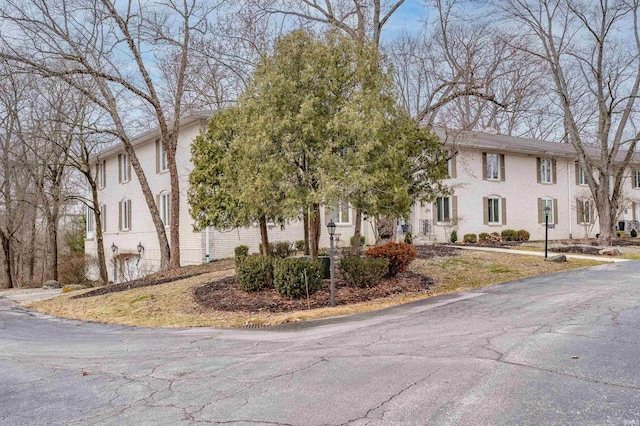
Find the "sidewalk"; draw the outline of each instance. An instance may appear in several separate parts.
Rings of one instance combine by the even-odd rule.
[[[482,247],[477,247],[453,245],[446,246],[460,249],[482,251],[497,252],[513,254],[540,256],[544,256],[544,252],[540,251],[529,251],[500,248]],[[620,262],[628,262],[631,260],[604,256],[597,256],[563,253],[559,253],[548,251],[548,256],[550,257],[559,254],[564,254],[567,258],[593,260],[605,262],[619,263]]]
[[[27,303],[54,298],[62,294],[62,289],[53,289],[31,288],[26,289],[10,289],[0,290],[0,297],[4,297],[13,301],[19,304]]]

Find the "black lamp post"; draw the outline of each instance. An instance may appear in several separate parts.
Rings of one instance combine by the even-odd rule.
[[[143,246],[140,241],[139,244],[137,246],[137,250],[139,255],[141,255],[142,251],[144,250],[144,246]]]
[[[543,209],[545,217],[545,260],[548,256],[548,229],[549,215],[551,211],[551,208],[547,205],[545,205],[544,209]]]
[[[334,270],[334,238],[336,227],[335,223],[331,220],[327,225],[328,232],[330,237],[330,279],[331,301],[331,306],[335,308],[335,293]]]
[[[117,281],[117,262],[115,257],[118,250],[118,248],[115,244],[115,242],[113,242],[111,248],[113,255],[113,281],[115,284]]]

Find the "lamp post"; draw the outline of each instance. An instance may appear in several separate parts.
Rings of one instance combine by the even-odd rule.
[[[335,293],[334,270],[334,238],[336,227],[335,223],[331,220],[327,225],[328,232],[330,237],[330,279],[331,301],[331,306],[335,308]]]
[[[137,250],[139,255],[141,255],[142,251],[144,250],[144,246],[143,246],[140,241],[139,244],[137,246]]]
[[[549,215],[551,211],[551,208],[547,205],[545,205],[544,209],[543,209],[545,217],[545,254],[544,256],[546,260],[548,256],[548,227]]]
[[[113,271],[113,282],[116,283],[117,281],[117,262],[115,256],[118,250],[118,248],[115,244],[115,243],[116,242],[112,243],[111,249],[113,254],[113,266],[114,264]]]

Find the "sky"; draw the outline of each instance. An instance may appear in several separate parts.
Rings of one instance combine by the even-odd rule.
[[[419,31],[422,26],[424,21],[430,19],[433,15],[433,10],[425,4],[425,0],[406,0],[400,8],[394,13],[385,26],[383,30],[383,36],[388,39],[392,39],[398,36],[404,31],[411,33]]]

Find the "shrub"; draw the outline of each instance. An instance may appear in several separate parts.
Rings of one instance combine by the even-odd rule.
[[[281,241],[283,242],[278,242],[274,243],[272,249],[271,254],[276,257],[283,258],[289,257],[295,253],[290,242],[286,241]]]
[[[476,234],[465,234],[463,237],[463,241],[467,243],[475,243],[477,242],[477,238]]]
[[[74,284],[86,286],[96,284],[87,278],[87,274],[91,268],[97,269],[97,259],[92,256],[86,255],[83,253],[72,252],[62,256],[58,268],[58,281],[64,284]]]
[[[270,242],[268,245],[269,255],[272,255],[274,251],[274,244]],[[260,242],[258,250],[261,255],[263,252],[263,246]]]
[[[304,249],[305,244],[304,240],[297,240],[295,243],[295,249],[298,251],[303,251]]]
[[[528,241],[530,237],[530,233],[528,231],[521,229],[522,230],[518,230],[518,240],[521,241]]]
[[[374,287],[380,282],[384,275],[388,273],[389,269],[389,260],[385,258],[362,257],[356,256],[345,256],[340,259],[339,266],[342,276],[349,285],[361,288]]]
[[[240,290],[249,292],[262,290],[260,289],[271,287],[273,283],[273,260],[269,258],[259,255],[249,256],[242,259],[237,259],[236,264],[236,282]]]
[[[636,236],[638,235],[636,230],[634,229],[632,229],[630,233],[630,236],[634,238],[638,237]]]
[[[322,264],[318,259],[296,258],[287,258],[285,259],[276,259],[274,263],[273,272],[273,281],[276,291],[281,295],[295,298],[306,297],[306,287],[304,270],[306,270],[306,275],[308,282],[308,288],[310,296],[322,287]]]
[[[487,242],[489,239],[489,234],[485,232],[481,233],[480,233],[478,237],[480,242]]]
[[[385,244],[370,248],[366,253],[367,257],[378,258],[385,258],[389,260],[389,264],[387,276],[391,277],[396,275],[400,272],[405,271],[408,265],[415,259],[417,252],[413,245],[405,243],[400,243],[390,242]]]
[[[325,257],[330,255],[330,249],[328,248],[319,248],[318,251],[318,256],[322,256]]]
[[[511,229],[506,229],[501,232],[501,234],[502,240],[507,241],[517,241],[519,237],[518,231]]]
[[[360,235],[360,245],[361,247],[364,246],[365,242],[365,237],[364,235]],[[350,246],[353,246],[354,244],[354,237],[353,235],[350,239]]]
[[[405,235],[404,242],[408,244],[413,244],[413,239],[411,231],[407,231],[407,232]]]
[[[453,244],[454,243],[458,240],[457,233],[456,229],[451,231],[450,240]]]
[[[236,260],[239,259],[247,257],[249,252],[249,247],[245,245],[241,245],[236,247],[235,247],[234,251]]]

